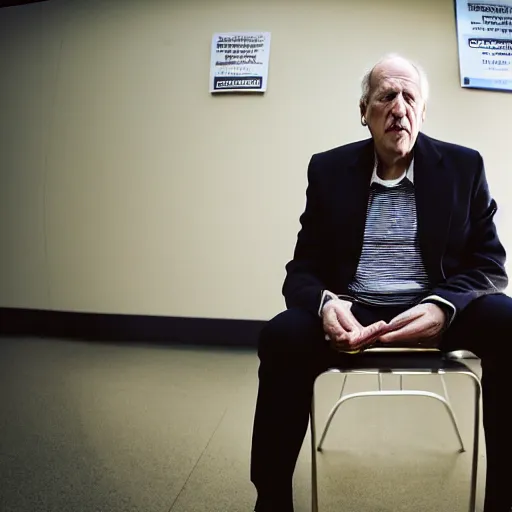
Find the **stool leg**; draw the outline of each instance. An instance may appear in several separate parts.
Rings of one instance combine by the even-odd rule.
[[[312,470],[311,477],[312,499],[311,508],[312,512],[318,512],[318,501],[317,478],[316,439],[315,411],[315,400],[314,389],[313,394],[311,405],[310,419],[311,437],[311,466]]]
[[[347,374],[345,373],[344,372],[343,377],[342,384],[340,393],[339,397],[340,399],[343,395],[346,383],[347,378]]]
[[[477,483],[478,471],[479,449],[480,418],[481,387],[481,384],[477,376],[470,375],[474,382],[475,386],[475,400],[474,437],[472,465],[471,482],[471,490],[469,508],[469,512],[476,512],[476,503]]]
[[[328,421],[325,426],[321,436],[321,441],[318,450],[321,451],[321,445],[327,434],[328,430],[330,426],[330,421]],[[347,376],[346,372],[343,376],[342,384],[340,393],[339,398],[341,399],[343,396],[348,374]]]
[[[450,417],[460,444],[461,446],[461,452],[465,452],[465,448],[459,428],[457,419],[452,407],[451,400],[450,400],[445,380],[444,375],[440,374],[441,381],[445,398],[450,411]]]

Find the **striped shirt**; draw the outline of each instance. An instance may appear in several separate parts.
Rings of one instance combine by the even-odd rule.
[[[430,283],[422,259],[417,234],[417,217],[414,187],[413,162],[405,174],[395,180],[381,180],[378,176],[375,167],[371,185],[370,196],[368,205],[362,253],[354,279],[349,288],[349,292],[360,301],[376,305],[409,305],[420,301],[430,289]]]

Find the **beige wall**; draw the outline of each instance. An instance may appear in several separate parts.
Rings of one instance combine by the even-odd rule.
[[[82,311],[229,318],[268,319],[284,307],[280,292],[286,262],[291,257],[305,197],[306,167],[312,153],[367,136],[360,124],[357,109],[360,75],[385,52],[398,51],[422,63],[431,78],[431,99],[425,132],[433,136],[477,148],[484,156],[493,193],[501,206],[498,221],[504,243],[512,249],[511,140],[512,94],[460,89],[459,84],[453,0],[274,1],[224,0],[53,0],[43,4],[0,10],[0,95],[3,104],[0,119],[0,306]],[[214,31],[270,31],[272,35],[269,88],[264,96],[227,95],[212,97],[208,91],[210,41]]]

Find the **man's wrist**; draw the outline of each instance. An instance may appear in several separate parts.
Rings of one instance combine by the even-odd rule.
[[[334,300],[347,302],[352,303],[355,299],[352,297],[345,295],[338,295],[328,290],[323,290],[322,292],[320,304],[318,311],[318,314],[321,318],[323,311],[324,307],[330,302]]]
[[[451,303],[440,297],[433,295],[434,296],[429,296],[422,300],[421,303],[429,303],[433,304],[437,306],[445,313],[446,321],[444,328],[444,330],[450,326],[454,319],[457,311],[455,306]]]
[[[331,301],[337,298],[336,294],[333,293],[328,290],[323,290],[322,292],[321,299],[319,307],[318,314],[321,318],[323,310],[323,309],[326,304]]]
[[[334,297],[330,295],[326,295],[323,300],[322,304],[321,305],[321,311],[323,311],[324,307],[331,301],[335,300],[335,297]]]

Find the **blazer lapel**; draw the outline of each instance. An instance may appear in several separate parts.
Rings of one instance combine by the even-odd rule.
[[[445,250],[451,220],[453,197],[453,177],[450,169],[444,165],[442,156],[428,137],[420,133],[418,137],[414,151],[414,183],[416,200],[419,244],[427,272],[431,279],[436,281],[442,277],[442,257]]]
[[[345,260],[354,263],[354,268],[349,270],[349,274],[355,274],[362,250],[370,189],[371,178],[373,170],[375,153],[372,139],[368,139],[368,141],[348,166],[348,174],[340,174],[341,183],[338,188],[341,192],[339,196],[340,212],[342,223],[342,234],[340,244],[340,250],[349,258]]]

